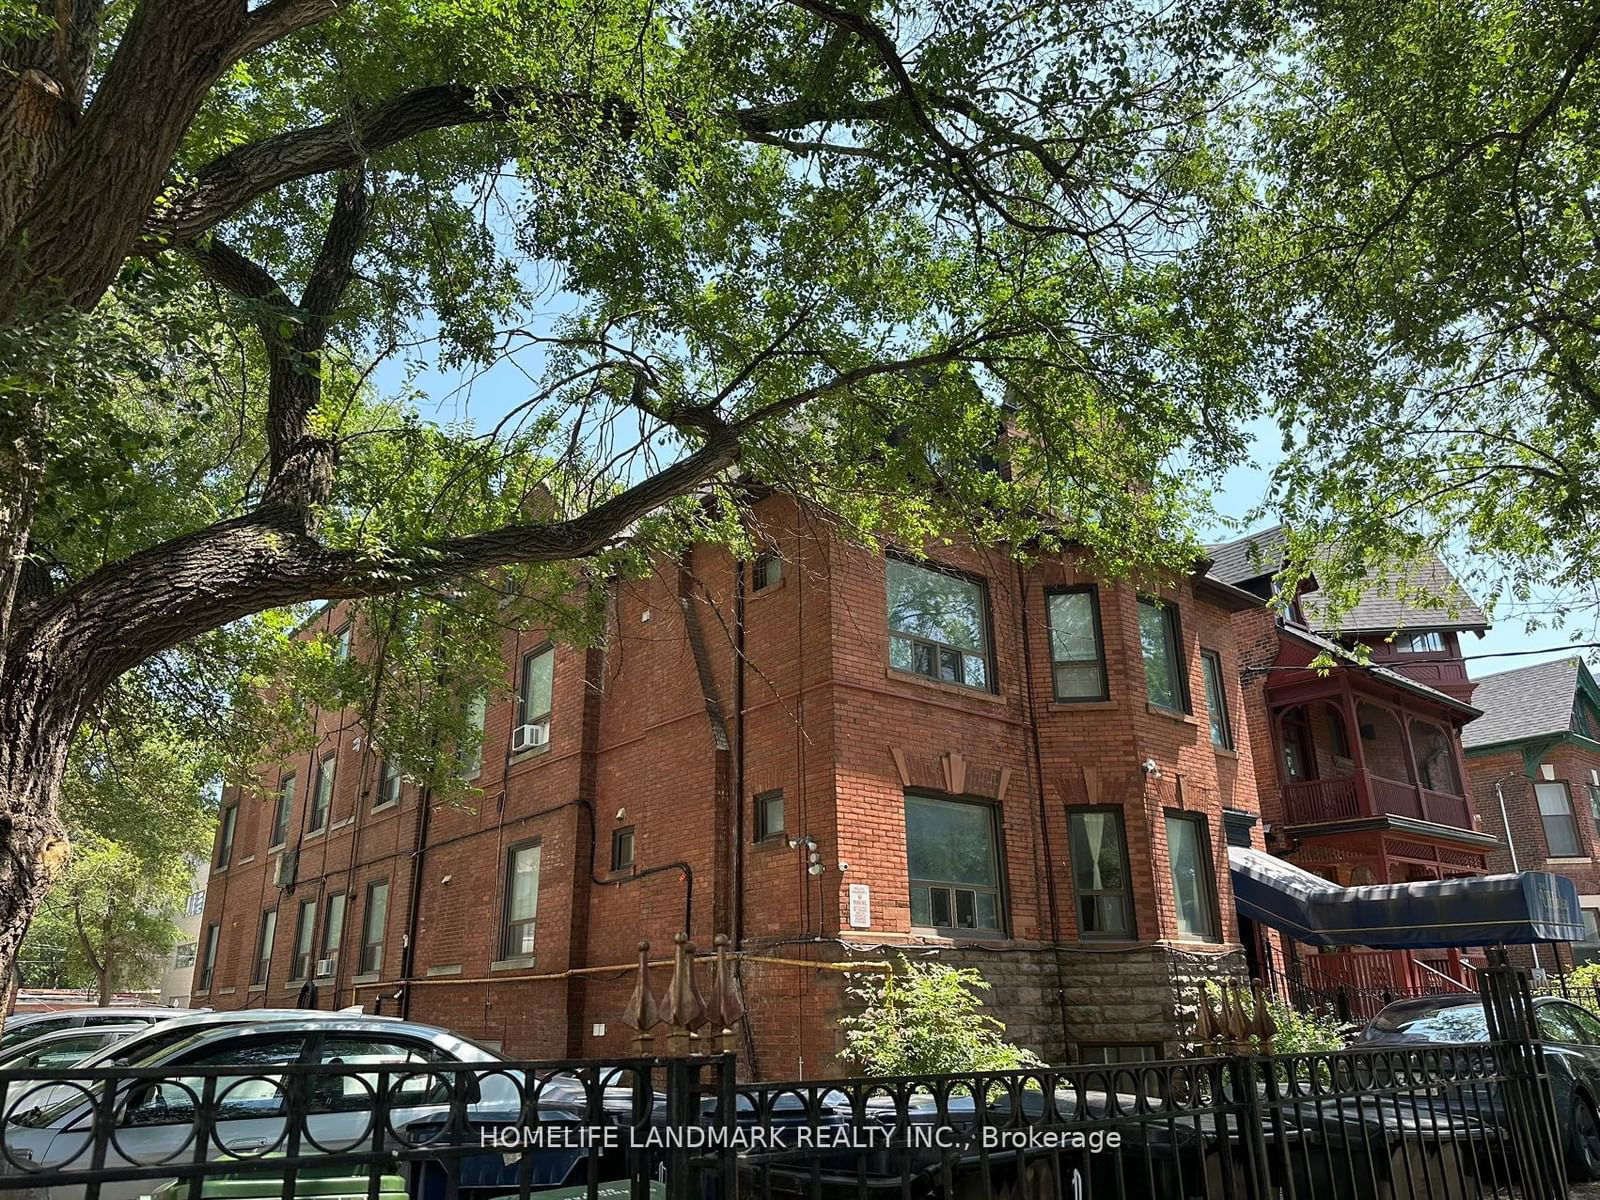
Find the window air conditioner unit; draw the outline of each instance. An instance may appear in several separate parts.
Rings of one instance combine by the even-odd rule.
[[[530,724],[517,727],[513,732],[512,745],[513,752],[519,752],[546,745],[549,739],[549,727],[543,724]]]
[[[286,851],[279,858],[276,865],[274,880],[274,886],[281,888],[289,888],[294,885],[297,871],[297,852]]]
[[[331,957],[317,960],[315,968],[315,976],[319,978],[330,977],[335,973],[336,959]]]

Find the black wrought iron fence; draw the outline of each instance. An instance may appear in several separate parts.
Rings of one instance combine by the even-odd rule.
[[[184,1068],[17,1072],[0,1079],[0,1192],[110,1200],[150,1195],[347,1196],[381,1200],[548,1196],[720,1200],[725,1197],[920,1198],[1014,1197],[1018,1200],[1269,1200],[1430,1200],[1564,1197],[1565,1187],[1537,1046],[1503,1037],[1484,1045],[1361,1049],[1311,1055],[1215,1056],[1166,1062],[983,1074],[738,1084],[730,1057],[573,1062]]]

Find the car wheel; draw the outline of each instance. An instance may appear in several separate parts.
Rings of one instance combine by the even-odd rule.
[[[1593,1103],[1584,1097],[1575,1098],[1568,1128],[1568,1148],[1569,1174],[1572,1180],[1585,1182],[1600,1179],[1600,1124]]]

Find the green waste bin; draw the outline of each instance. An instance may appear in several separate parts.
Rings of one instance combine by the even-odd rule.
[[[282,1175],[243,1171],[236,1168],[203,1178],[198,1195],[209,1200],[281,1200],[285,1194]],[[341,1174],[339,1167],[324,1168],[303,1168],[296,1174],[296,1196],[322,1200],[368,1200],[370,1176]],[[403,1176],[386,1174],[380,1177],[378,1193],[380,1200],[408,1200],[407,1184]],[[159,1187],[147,1200],[186,1200],[190,1193],[188,1180],[173,1180]]]

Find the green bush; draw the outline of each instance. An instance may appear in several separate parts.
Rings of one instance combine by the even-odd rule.
[[[983,1011],[981,995],[992,987],[975,968],[955,968],[935,962],[917,963],[902,958],[892,971],[850,989],[850,995],[864,1006],[861,1011],[840,1021],[846,1031],[847,1053],[864,1075],[908,1075],[1020,1069],[1043,1065],[1037,1055],[1003,1040],[1005,1025]]]

